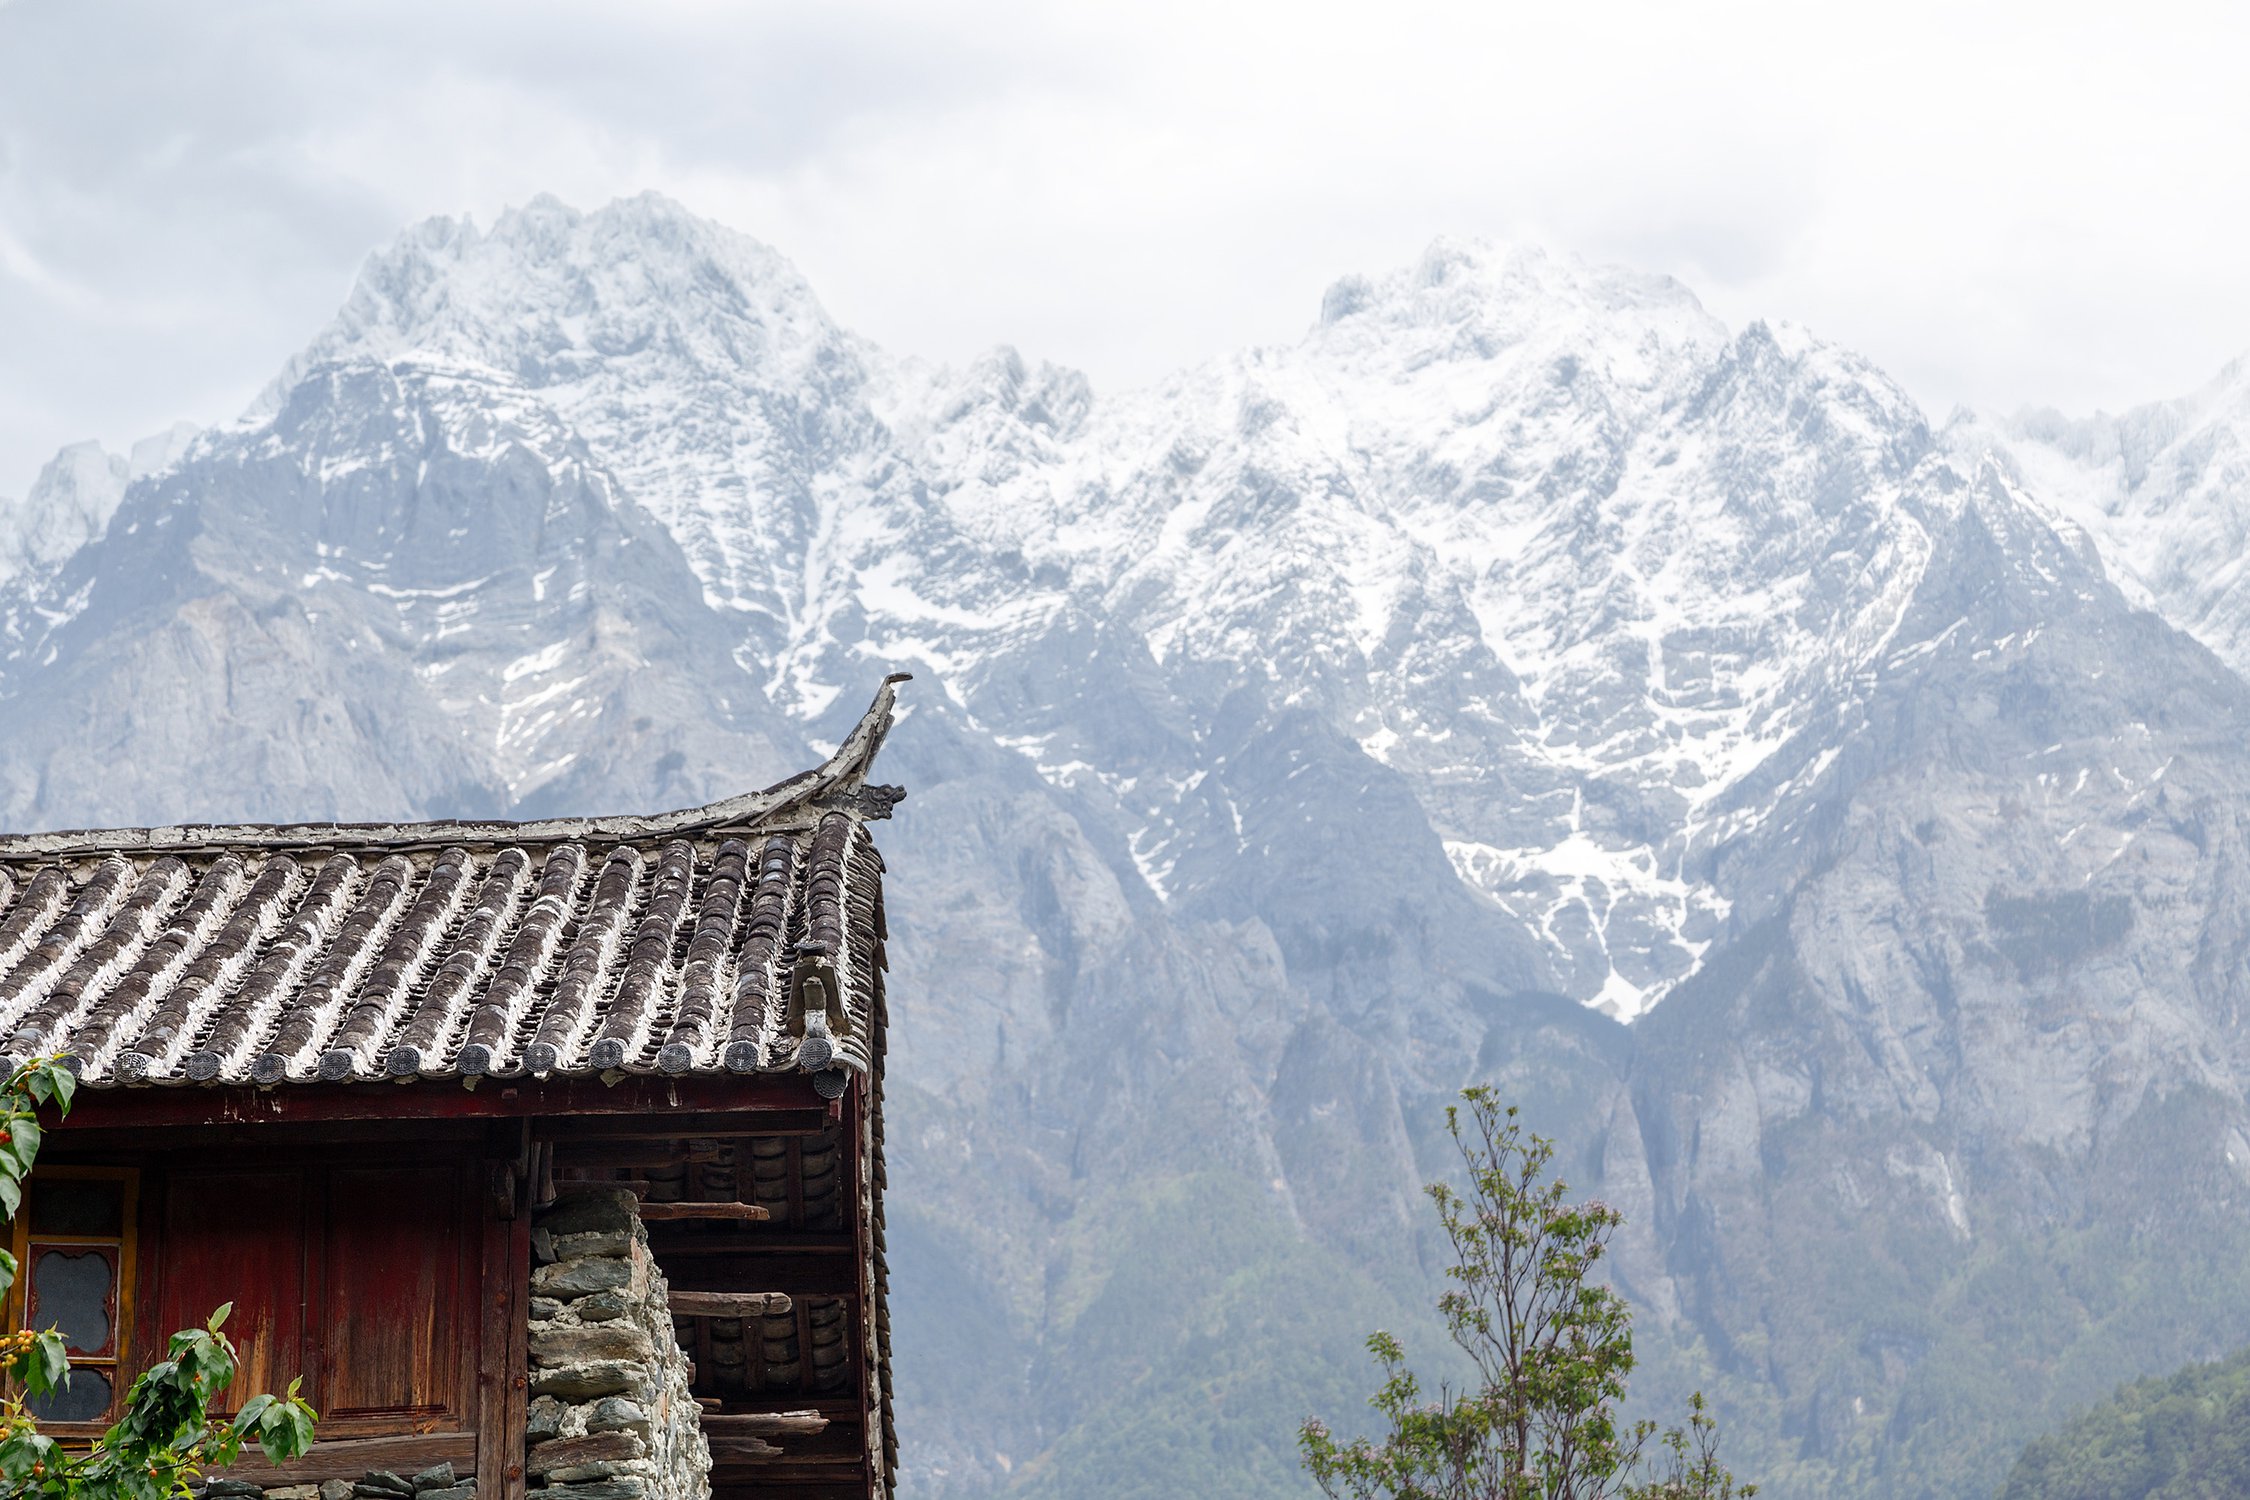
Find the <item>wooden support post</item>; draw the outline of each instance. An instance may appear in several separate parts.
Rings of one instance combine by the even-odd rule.
[[[495,1185],[504,1178],[508,1196],[505,1204],[488,1193],[483,1221],[482,1250],[482,1319],[478,1374],[477,1466],[480,1500],[521,1500],[525,1493],[524,1443],[527,1414],[527,1365],[530,1214],[528,1210],[529,1182],[512,1171],[512,1164],[492,1163]]]
[[[529,1403],[528,1366],[530,1251],[531,1214],[521,1211],[512,1222],[509,1251],[511,1288],[507,1377],[503,1387],[503,1407],[512,1447],[499,1470],[502,1486],[491,1494],[493,1500],[523,1500],[526,1490],[524,1455]]]

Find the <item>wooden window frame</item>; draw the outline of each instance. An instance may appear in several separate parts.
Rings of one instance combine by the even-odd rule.
[[[117,1258],[109,1356],[72,1356],[71,1367],[105,1370],[111,1383],[111,1405],[101,1418],[93,1421],[42,1423],[42,1431],[56,1437],[90,1439],[107,1430],[120,1415],[130,1372],[134,1315],[139,1288],[137,1272],[140,1172],[136,1167],[63,1165],[37,1165],[27,1182],[25,1198],[13,1220],[9,1244],[17,1263],[17,1275],[7,1294],[5,1313],[7,1326],[16,1330],[27,1326],[31,1284],[35,1269],[30,1246],[115,1248]],[[31,1219],[40,1183],[61,1180],[105,1180],[121,1182],[121,1222],[119,1235],[31,1234]]]

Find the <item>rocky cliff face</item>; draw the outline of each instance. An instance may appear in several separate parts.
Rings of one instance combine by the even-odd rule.
[[[1305,336],[1117,397],[1004,349],[957,371],[897,361],[837,328],[774,252],[650,198],[583,215],[543,200],[485,230],[441,220],[407,232],[246,419],[122,490],[97,539],[0,582],[0,818],[11,824],[670,806],[772,779],[830,740],[883,669],[922,679],[885,759],[916,792],[887,837],[898,931],[893,1222],[902,1421],[914,1486],[937,1495],[1295,1495],[1294,1421],[1356,1402],[1364,1331],[1416,1315],[1436,1262],[1415,1200],[1448,1090],[1491,1077],[1564,1143],[1573,1181],[1623,1203],[1651,1395],[1709,1386],[1772,1494],[1964,1493],[1997,1480],[2012,1437],[2117,1380],[2250,1339],[2250,1070],[2241,995],[2249,700],[2221,635],[2135,570],[2114,574],[2100,527],[2057,522],[2024,440],[1929,425],[1880,371],[1795,329],[1724,329],[1678,284],[1527,250],[1440,243],[1411,268],[1337,283]],[[2223,464],[2196,491],[2233,503]]]

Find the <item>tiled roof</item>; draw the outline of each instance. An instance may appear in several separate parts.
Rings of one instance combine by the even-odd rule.
[[[0,836],[0,1051],[14,1058],[66,1052],[87,1084],[281,1084],[358,1079],[620,1073],[698,1074],[804,1070],[831,1097],[869,1065],[883,941],[881,862],[865,827],[904,794],[866,781],[891,719],[893,677],[853,733],[821,767],[766,790],[697,809],[650,817],[369,825],[219,826]]]

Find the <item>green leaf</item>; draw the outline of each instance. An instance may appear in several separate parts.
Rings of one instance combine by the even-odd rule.
[[[9,1126],[7,1143],[0,1150],[16,1161],[27,1175],[43,1142],[43,1131],[35,1119],[27,1116]]]
[[[21,1204],[22,1190],[20,1182],[12,1175],[0,1173],[0,1218],[13,1219]]]
[[[211,1467],[226,1467],[232,1464],[241,1452],[242,1435],[228,1427],[212,1437],[204,1445],[198,1455],[199,1463]]]
[[[214,1335],[218,1333],[226,1319],[231,1313],[232,1305],[230,1301],[220,1305],[210,1316],[206,1326],[209,1332]]]
[[[277,1403],[265,1412],[260,1424],[259,1443],[269,1461],[279,1464],[301,1456],[310,1446],[313,1440],[314,1414],[300,1399]]]
[[[0,1444],[0,1477],[9,1480],[12,1492],[28,1480],[34,1468],[51,1464],[55,1454],[55,1441],[27,1428],[10,1433]]]
[[[28,1354],[23,1373],[24,1383],[33,1394],[44,1395],[62,1388],[68,1380],[69,1365],[65,1340],[58,1332],[51,1329],[37,1335]]]
[[[62,1113],[68,1113],[78,1082],[76,1074],[66,1067],[59,1056],[28,1063],[22,1077],[23,1085],[38,1103],[54,1102]]]

